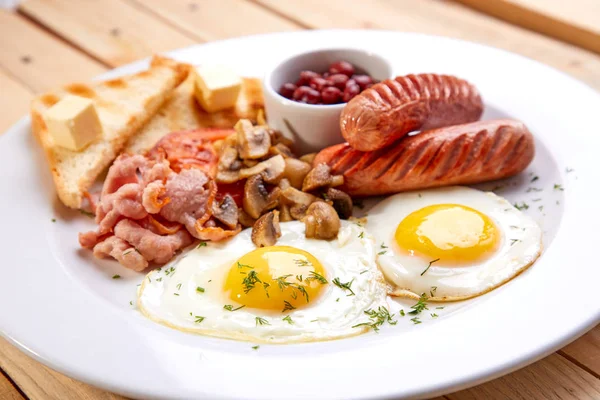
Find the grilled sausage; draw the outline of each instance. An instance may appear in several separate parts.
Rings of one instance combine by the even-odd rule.
[[[452,76],[431,74],[421,74],[396,77],[376,84],[355,97],[344,107],[340,119],[340,128],[343,136],[354,149],[365,151],[373,151],[384,147],[411,132],[430,129],[477,121],[483,112],[483,104],[477,89],[466,81]]]
[[[534,138],[524,124],[513,120],[495,120],[471,123],[426,131],[400,140],[387,148],[371,152],[361,152],[350,147],[348,143],[332,146],[321,151],[316,157],[313,165],[326,162],[332,169],[331,174],[344,174],[344,185],[340,188],[352,196],[380,195],[433,187],[461,184],[471,184],[509,177],[523,171],[534,158]]]

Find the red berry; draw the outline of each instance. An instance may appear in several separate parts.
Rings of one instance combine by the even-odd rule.
[[[354,74],[355,70],[354,66],[348,62],[344,61],[339,61],[330,65],[329,70],[330,74],[343,74],[349,77],[350,77]]]
[[[307,86],[302,86],[297,88],[293,96],[294,100],[301,102],[310,104],[314,104],[318,103],[321,99],[321,95],[318,91]]]
[[[346,75],[342,74],[333,74],[335,75],[330,75],[327,79],[332,85],[342,90],[345,88],[346,83],[349,79]]]
[[[351,77],[360,87],[363,90],[367,88],[367,86],[373,83],[373,80],[370,76],[366,75],[355,75]]]
[[[360,87],[355,83],[350,85],[349,86],[348,84],[344,90],[342,97],[343,102],[347,102],[360,93]]]
[[[321,76],[317,73],[313,71],[305,70],[307,71],[303,71],[300,73],[300,77],[296,83],[297,86],[308,86],[310,82],[313,78],[319,77]]]
[[[342,93],[340,89],[336,87],[327,87],[321,91],[321,97],[324,104],[335,104],[340,102],[342,95]]]
[[[293,98],[294,92],[297,88],[296,84],[290,83],[286,83],[281,86],[279,94],[286,98],[291,99]]]
[[[325,88],[325,87],[330,86],[330,82],[323,78],[319,77],[316,77],[312,79],[310,83],[310,87],[316,90],[321,91]]]

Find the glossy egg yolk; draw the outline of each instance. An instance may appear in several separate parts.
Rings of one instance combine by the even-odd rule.
[[[433,259],[439,259],[440,263],[449,262],[458,263],[475,261],[484,258],[496,250],[500,242],[501,234],[492,220],[486,215],[472,208],[457,204],[438,204],[425,207],[410,214],[400,222],[395,233],[395,239],[398,246],[412,254],[423,256]]]
[[[324,289],[327,282],[323,266],[313,255],[303,250],[288,246],[269,246],[254,250],[244,255],[233,264],[230,269],[224,285],[225,292],[229,291],[230,299],[241,305],[265,310],[286,311],[304,307],[311,302],[316,300]]]

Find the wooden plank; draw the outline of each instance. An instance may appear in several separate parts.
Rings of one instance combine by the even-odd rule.
[[[35,92],[43,91],[57,85],[76,80],[87,80],[103,72],[105,67],[59,40],[53,37],[22,17],[6,10],[0,10],[0,66],[10,75],[22,84]]]
[[[53,31],[94,57],[111,66],[116,66],[131,62],[157,53],[191,45],[196,42],[191,38],[152,15],[133,6],[128,2],[120,0],[105,0],[101,1],[87,0],[74,1],[70,0],[29,0],[22,3],[19,8],[22,13]]]
[[[21,395],[16,387],[0,371],[0,399],[9,400],[24,400],[24,397]]]
[[[600,2],[596,0],[579,0],[572,2],[561,0],[489,0],[485,1],[475,0],[454,0],[476,9],[515,24],[573,44],[600,54]]]
[[[590,400],[600,398],[600,380],[556,353],[528,367],[492,381],[472,388],[447,395],[450,400],[476,400],[480,399],[493,400],[502,400],[509,399],[518,400],[541,399],[565,400],[569,399]]]
[[[565,347],[558,352],[566,357],[597,377],[600,378],[600,324],[576,341]]]
[[[562,70],[583,80],[596,88],[600,88],[600,56],[516,26],[478,12],[456,3],[431,0],[419,0],[418,5],[412,0],[355,0],[350,7],[345,0],[305,0],[301,1],[253,0],[268,8],[312,28],[376,28],[418,32],[448,36],[474,41],[505,49],[533,58]]]
[[[97,400],[126,400],[123,397],[104,391],[74,380],[56,372],[46,367],[22,353],[15,347],[11,345],[5,340],[0,338],[0,368],[5,371],[29,399],[34,400],[80,400],[84,399]]]
[[[202,41],[209,41],[260,33],[283,31],[290,31],[300,29],[299,25],[276,15],[255,4],[245,0],[221,0],[217,1],[207,0],[175,0],[166,2],[162,0],[128,0],[160,16],[170,23],[185,30],[188,34]]]
[[[29,110],[29,105],[33,95],[31,91],[17,81],[8,76],[1,68],[0,71],[0,86],[2,94],[0,97],[0,110],[3,110],[0,114],[0,134],[7,130],[7,129],[19,119],[27,114]]]

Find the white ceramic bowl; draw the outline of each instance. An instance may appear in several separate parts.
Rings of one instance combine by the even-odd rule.
[[[318,151],[325,147],[343,142],[339,125],[339,116],[346,103],[330,105],[314,105],[297,102],[285,98],[278,93],[282,84],[297,81],[302,70],[311,70],[321,73],[326,71],[331,63],[342,60],[347,61],[354,65],[358,73],[365,73],[377,80],[389,79],[392,75],[392,68],[390,63],[382,57],[369,51],[354,49],[325,49],[298,54],[279,62],[272,68],[268,70],[263,80],[263,89],[265,100],[265,109],[269,125],[295,141],[296,145],[296,151],[300,154]]]

